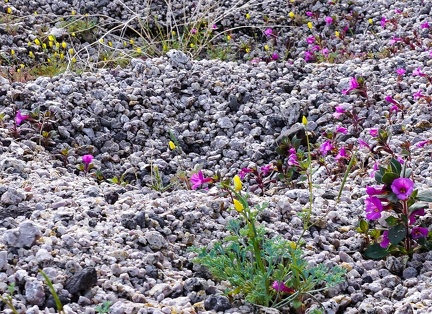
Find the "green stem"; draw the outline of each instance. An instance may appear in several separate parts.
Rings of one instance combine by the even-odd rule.
[[[345,172],[344,176],[339,192],[337,199],[337,204],[340,200],[340,198],[344,187],[348,176],[351,169],[355,162],[355,152],[353,152],[349,163]]]

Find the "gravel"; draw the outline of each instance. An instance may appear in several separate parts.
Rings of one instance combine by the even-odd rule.
[[[370,141],[369,130],[387,124],[382,114],[392,107],[384,99],[388,94],[405,106],[404,116],[399,112],[391,144],[396,148],[406,141],[414,144],[431,137],[431,106],[424,101],[413,99],[412,94],[422,88],[426,96],[432,91],[426,77],[412,76],[412,72],[419,67],[427,74],[431,72],[432,56],[419,46],[412,50],[405,46],[395,54],[382,58],[358,58],[365,51],[383,51],[391,37],[421,31],[422,46],[430,46],[431,31],[420,29],[420,24],[427,20],[431,7],[421,1],[359,1],[350,6],[344,0],[332,6],[325,1],[306,1],[287,6],[285,1],[273,1],[268,6],[258,4],[217,22],[234,28],[248,11],[257,24],[265,14],[277,22],[292,10],[320,12],[323,16],[354,11],[378,24],[382,16],[400,19],[396,32],[377,27],[376,37],[369,37],[364,23],[355,28],[350,50],[359,54],[339,63],[305,63],[303,55],[308,45],[304,40],[307,29],[302,27],[278,29],[300,38],[291,57],[284,62],[195,60],[176,50],[162,57],[133,59],[125,68],[101,69],[77,74],[69,72],[53,77],[42,77],[22,82],[11,82],[0,75],[0,113],[5,114],[0,129],[0,293],[5,293],[9,284],[15,283],[14,304],[20,313],[44,313],[55,308],[55,304],[38,270],[42,269],[51,279],[67,313],[95,313],[95,307],[106,301],[112,302],[110,313],[251,313],[255,309],[240,298],[227,298],[223,293],[227,283],[215,281],[191,261],[195,255],[187,250],[191,246],[208,246],[227,235],[225,227],[228,220],[237,217],[228,200],[213,187],[207,190],[191,191],[179,186],[171,191],[156,191],[149,187],[154,183],[153,166],[157,166],[165,187],[179,170],[202,169],[207,176],[218,173],[229,178],[246,166],[265,165],[276,160],[275,150],[282,136],[296,134],[301,130],[301,116],[306,115],[316,143],[322,143],[324,132],[333,132],[338,124],[348,127],[348,134],[337,139],[347,145],[357,143],[358,137]],[[365,186],[374,182],[368,175],[373,163],[366,152],[359,151],[360,160],[370,164],[351,173],[337,204],[341,175],[336,180],[321,166],[314,174],[312,226],[305,234],[305,258],[311,267],[320,263],[343,266],[347,271],[345,282],[316,296],[328,313],[430,313],[432,309],[432,252],[414,254],[412,258],[390,257],[382,261],[367,260],[359,252],[364,243],[355,226],[364,213]],[[304,224],[297,214],[309,203],[309,190],[301,183],[292,188],[275,184],[263,196],[251,195],[252,204],[268,202],[268,208],[259,219],[270,234],[279,234],[288,239],[297,240]],[[125,20],[131,17],[127,6],[144,13],[149,8],[128,0],[120,5],[114,1],[72,2],[72,7],[82,13],[99,14]],[[50,143],[45,143],[31,131],[28,120],[19,126],[20,136],[13,137],[12,126],[15,109],[27,114],[35,109],[52,114],[46,122],[55,133]],[[7,3],[17,15],[24,16],[37,10],[39,15],[68,14],[72,8],[69,2],[23,3],[11,0]],[[432,168],[430,147],[414,149],[412,156],[416,186],[422,189],[432,186],[429,176]],[[23,21],[15,38],[1,31],[1,53],[9,53],[11,48],[20,51],[35,34],[30,25],[41,22],[36,17]],[[368,87],[369,103],[367,107],[358,96],[341,94],[354,75],[363,75]],[[337,105],[359,108],[359,116],[364,119],[359,133],[347,120],[337,120],[332,116]],[[84,154],[94,154],[93,166],[105,179],[120,178],[127,184],[112,184],[77,169]],[[169,150],[170,132],[176,137],[183,152],[180,156]],[[162,4],[154,2],[151,8],[163,19],[166,13]],[[399,83],[395,70],[402,67],[408,71]],[[432,215],[428,210],[422,221],[430,226]],[[245,58],[259,57],[261,53],[257,47]],[[330,26],[321,25],[322,31],[335,32]],[[7,313],[7,307],[0,304],[2,312]],[[397,7],[404,15],[393,13]],[[99,16],[102,24],[107,17]]]

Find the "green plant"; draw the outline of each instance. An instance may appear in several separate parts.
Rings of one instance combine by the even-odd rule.
[[[56,309],[57,309],[59,314],[65,314],[64,309],[63,311],[63,306],[58,295],[55,290],[53,286],[52,282],[46,274],[41,270],[39,270],[40,275],[41,274],[45,281],[52,296],[53,296],[55,304],[56,304]]]
[[[124,176],[126,175],[123,174],[119,177],[116,176],[112,178],[107,180],[108,182],[119,185],[124,186],[126,186],[129,182],[124,180]]]
[[[303,253],[298,244],[284,239],[280,236],[269,238],[266,234],[265,228],[257,222],[258,215],[266,206],[257,206],[253,209],[249,207],[248,196],[241,193],[242,183],[239,177],[235,175],[232,187],[224,182],[221,183],[221,188],[229,194],[235,209],[240,214],[240,219],[230,220],[226,227],[231,234],[221,241],[215,243],[212,248],[192,248],[198,255],[193,262],[206,266],[215,278],[228,281],[231,285],[230,295],[242,294],[247,302],[260,306],[280,308],[291,306],[303,313],[304,309],[304,301],[306,297],[312,297],[315,292],[320,291],[343,281],[344,270],[338,267],[328,268],[321,264],[315,267],[308,267],[307,263],[302,257]]]
[[[95,307],[95,311],[98,313],[109,313],[111,305],[112,305],[112,301],[104,301],[103,303],[98,305]]]
[[[15,290],[15,284],[13,283],[9,285],[8,286],[6,295],[0,296],[0,301],[4,303],[11,309],[14,314],[18,314],[18,312],[13,303],[13,301],[12,296]]]

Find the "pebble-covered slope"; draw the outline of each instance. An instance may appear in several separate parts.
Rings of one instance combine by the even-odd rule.
[[[158,165],[165,185],[182,164],[187,170],[200,165],[208,176],[218,171],[230,177],[245,166],[265,164],[275,159],[276,139],[282,134],[290,133],[304,114],[321,144],[323,131],[334,131],[336,125],[348,126],[348,135],[338,140],[356,145],[358,137],[370,141],[369,129],[387,123],[382,114],[392,106],[383,100],[389,94],[406,106],[404,114],[399,111],[392,144],[397,149],[405,140],[414,143],[430,138],[431,110],[427,102],[413,99],[412,94],[422,88],[425,95],[430,95],[431,88],[426,78],[410,75],[420,66],[425,73],[431,74],[432,59],[427,48],[403,49],[393,56],[382,59],[353,58],[341,64],[305,63],[302,54],[307,46],[304,41],[298,44],[299,56],[288,62],[255,63],[225,62],[215,60],[189,61],[186,67],[179,66],[173,58],[134,59],[128,67],[78,74],[69,73],[53,78],[42,77],[25,83],[13,83],[0,77],[0,112],[6,114],[0,132],[0,292],[4,292],[9,284],[16,283],[15,305],[20,313],[40,313],[54,305],[38,269],[42,269],[52,280],[64,304],[67,313],[94,313],[96,305],[112,300],[111,313],[252,313],[252,308],[239,299],[232,302],[222,295],[224,283],[214,282],[205,271],[192,264],[193,254],[186,249],[192,245],[206,246],[227,235],[225,223],[237,214],[215,188],[205,191],[177,190],[161,194],[148,188],[152,181],[151,165]],[[389,258],[384,261],[365,260],[359,252],[363,241],[354,229],[359,217],[363,217],[364,187],[373,182],[368,176],[371,160],[362,175],[359,169],[347,181],[340,204],[334,201],[340,186],[340,177],[334,182],[322,166],[315,174],[313,221],[318,225],[305,234],[306,258],[310,264],[340,265],[348,270],[345,283],[317,296],[329,313],[430,313],[432,309],[432,253],[415,254],[406,265],[402,258]],[[301,233],[303,224],[297,215],[308,202],[308,190],[300,185],[293,189],[279,186],[263,197],[252,196],[252,203],[268,202],[269,206],[260,219],[271,235],[280,234],[295,241]],[[391,37],[418,28],[430,12],[430,4],[420,1],[357,1],[357,9],[376,20],[398,8],[405,13],[398,34],[383,30],[377,33],[379,47],[385,47]],[[14,138],[10,129],[14,108],[27,112],[38,108],[52,112],[52,126],[57,132],[54,143],[46,148],[33,139],[27,121],[22,124],[20,138]],[[362,75],[366,80],[371,103],[360,110],[363,132],[357,135],[347,121],[338,123],[333,116],[335,106],[341,104],[347,108],[364,103],[356,96],[341,95],[353,75]],[[123,175],[132,184],[123,187],[98,181],[77,171],[81,156],[88,153],[95,155],[94,166],[107,178]],[[413,151],[416,184],[420,189],[431,187],[430,172],[431,150],[427,147]],[[184,153],[180,158],[168,149],[169,130],[178,138]],[[69,4],[58,2],[57,7],[47,4],[39,7],[49,13],[61,14],[69,10]],[[353,39],[360,52],[374,43],[360,34]],[[301,3],[302,9],[326,10],[325,2]],[[25,6],[9,1],[15,9],[34,11],[36,3]],[[395,72],[399,68],[405,68],[408,74],[398,83]],[[66,163],[59,155],[60,149],[71,148]],[[427,226],[432,223],[430,210],[422,219]],[[343,12],[349,6],[342,0],[335,8]],[[431,35],[424,33],[422,39],[425,48],[430,41]],[[290,12],[281,2],[279,11],[281,15]],[[11,42],[1,47],[7,52],[15,43]],[[101,2],[91,8],[110,8]],[[362,150],[360,160],[367,160],[368,154]]]

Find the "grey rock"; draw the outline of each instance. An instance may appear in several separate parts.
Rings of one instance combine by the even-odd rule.
[[[395,310],[394,314],[414,314],[414,311],[411,305],[412,304],[407,303],[402,306],[403,307],[399,307]]]
[[[25,297],[27,302],[32,305],[36,305],[41,306],[45,301],[45,295],[44,286],[43,282],[40,281],[35,278],[29,277],[27,279],[24,287],[25,291]]]
[[[6,269],[7,263],[8,265],[7,255],[7,251],[0,251],[0,270],[2,270]]]
[[[145,237],[147,242],[149,246],[152,250],[159,250],[167,246],[167,243],[165,239],[159,232],[155,231],[149,231],[145,233]]]
[[[10,246],[17,247],[22,247],[27,248],[32,246],[35,242],[41,235],[39,228],[31,222],[24,222],[19,225],[19,227],[17,228],[5,231],[2,238],[5,243]]]
[[[222,117],[222,118],[218,120],[218,126],[223,129],[231,129],[235,126],[234,125],[230,118],[226,117]]]
[[[22,202],[25,198],[25,195],[21,192],[13,188],[9,188],[5,193],[3,193],[0,199],[0,202],[5,205],[17,205]]]
[[[403,299],[405,296],[408,290],[407,288],[400,284],[399,285],[395,287],[392,294],[392,298],[399,301]]]
[[[170,62],[173,66],[174,67],[181,69],[190,69],[192,68],[192,64],[189,57],[183,52],[178,50],[172,49],[168,51],[166,55],[168,56]]]
[[[225,311],[231,308],[231,305],[227,297],[220,295],[212,295],[207,298],[206,298],[204,302],[204,306],[206,310],[210,310],[218,312],[221,311]]]
[[[403,278],[407,279],[409,278],[413,278],[417,276],[418,274],[417,270],[413,267],[407,267],[407,268],[403,270],[403,275],[402,273]]]

